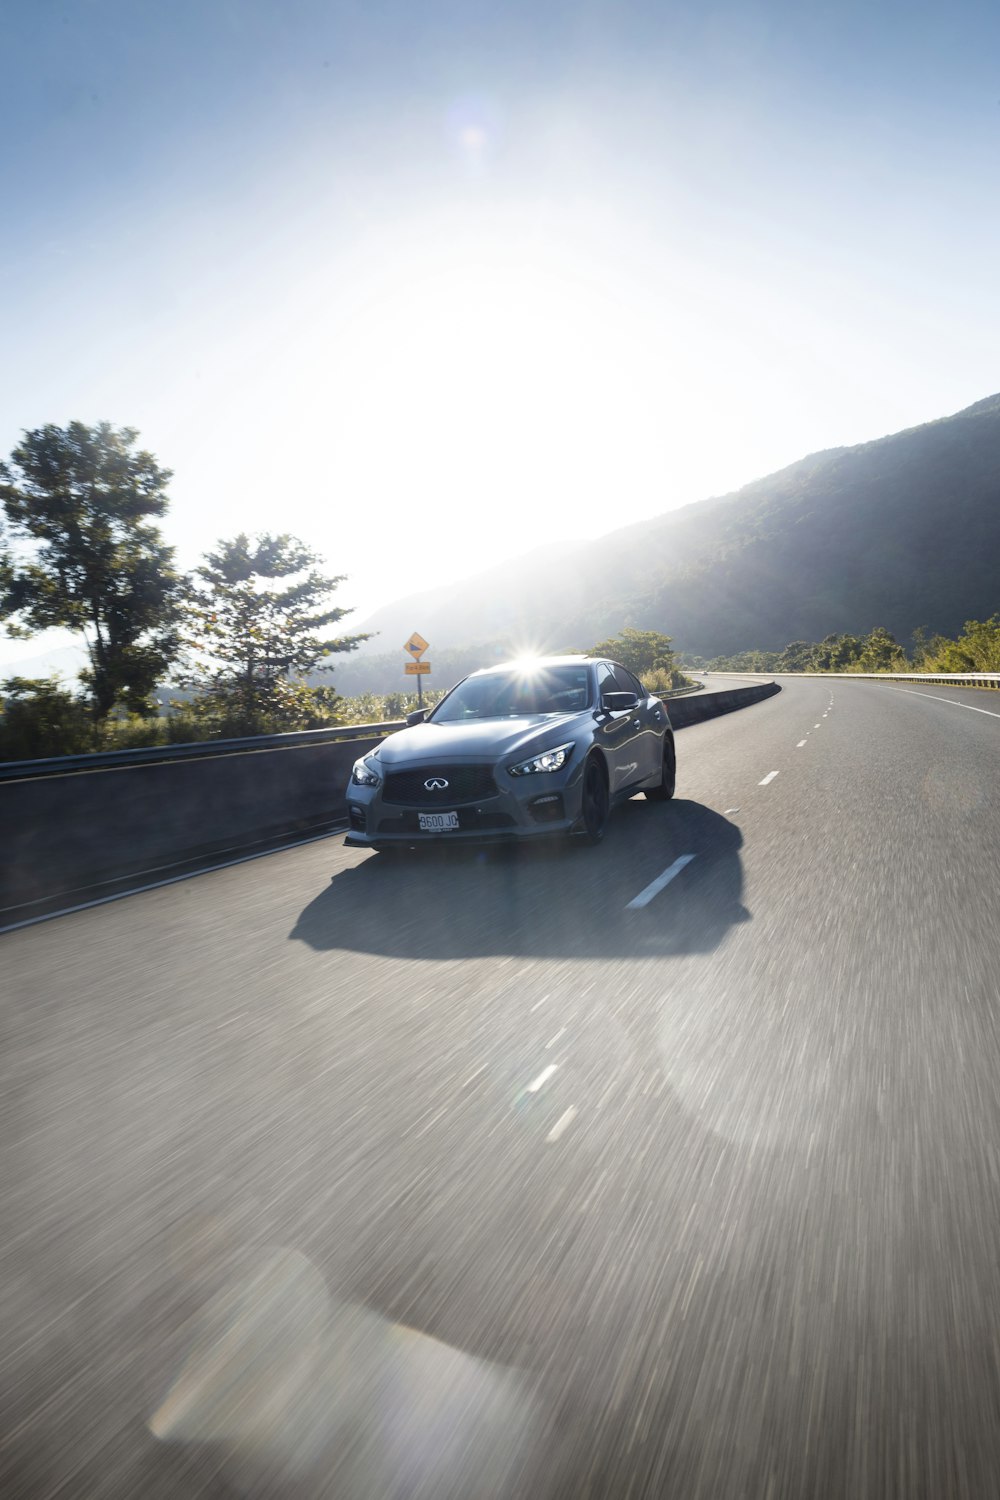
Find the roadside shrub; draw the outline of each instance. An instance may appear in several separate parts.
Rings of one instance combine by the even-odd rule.
[[[394,692],[384,695],[369,693],[341,699],[338,714],[338,722],[348,724],[379,723],[403,718],[418,707],[417,693]],[[424,691],[424,707],[430,708],[444,696],[444,689]]]
[[[91,714],[85,700],[65,688],[56,677],[33,679],[14,676],[0,684],[0,759],[19,760],[88,752],[95,748],[95,730]]]
[[[155,716],[142,716],[135,714],[122,714],[105,720],[100,729],[95,748],[106,751],[135,749],[166,744],[165,720]]]
[[[688,678],[681,669],[676,667],[670,670],[656,669],[642,673],[642,684],[653,694],[667,693],[680,689],[695,686],[694,680]]]

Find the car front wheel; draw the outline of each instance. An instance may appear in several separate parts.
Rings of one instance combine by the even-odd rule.
[[[589,843],[596,845],[602,841],[606,827],[610,805],[610,800],[607,780],[602,764],[596,756],[591,756],[584,769],[581,813],[584,833]]]
[[[654,787],[646,790],[645,795],[648,799],[656,801],[664,801],[672,799],[675,791],[676,771],[675,752],[673,740],[670,735],[665,735],[663,745],[662,771],[660,783]]]

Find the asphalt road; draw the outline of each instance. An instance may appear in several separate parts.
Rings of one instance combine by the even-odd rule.
[[[0,1492],[5,1496],[572,1497],[979,1497],[1000,1492],[1000,695],[788,678],[780,696],[678,735],[678,800],[662,807],[637,799],[615,815],[604,846],[384,857],[320,842],[10,934],[0,942],[3,1000]],[[641,906],[631,904],[683,856],[695,856]]]

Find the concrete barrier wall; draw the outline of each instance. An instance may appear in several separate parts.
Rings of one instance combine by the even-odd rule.
[[[29,916],[44,903],[93,899],[122,879],[164,879],[186,862],[223,858],[288,837],[322,833],[344,821],[345,790],[353,761],[402,724],[385,725],[12,764],[0,765],[0,927]],[[775,683],[755,683],[668,701],[670,719],[677,729],[746,705],[780,690]]]
[[[151,879],[181,861],[217,856],[288,835],[317,833],[336,825],[344,815],[344,791],[353,761],[378,741],[375,736],[362,740],[324,740],[319,743],[237,751],[218,756],[148,760],[138,758],[127,764],[0,780],[0,926],[15,918],[8,908],[77,892],[82,888],[148,872]]]
[[[727,688],[719,692],[709,691],[694,695],[665,700],[672,725],[677,729],[712,718],[755,703],[780,692],[780,686],[772,680],[749,683],[744,686]]]

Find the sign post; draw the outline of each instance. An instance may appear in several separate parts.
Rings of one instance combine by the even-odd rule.
[[[431,663],[422,661],[421,658],[429,643],[417,632],[413,632],[403,648],[414,659],[404,664],[404,671],[406,675],[417,675],[418,709],[423,707],[422,676],[431,673]]]

